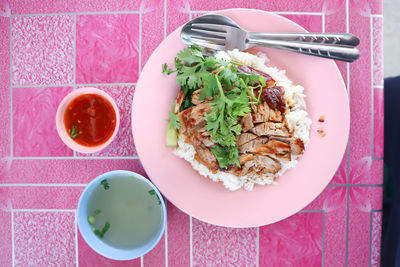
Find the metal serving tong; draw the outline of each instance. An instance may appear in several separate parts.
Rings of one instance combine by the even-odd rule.
[[[352,34],[346,33],[329,34],[321,33],[271,33],[249,32],[239,27],[234,21],[227,17],[222,15],[211,14],[195,18],[183,26],[181,33],[181,38],[185,45],[189,46],[196,44],[204,48],[215,50],[230,50],[234,49],[243,50],[256,46],[263,46],[286,50],[299,53],[348,62],[352,62],[356,60],[360,57],[360,52],[355,48],[360,42],[359,38]]]

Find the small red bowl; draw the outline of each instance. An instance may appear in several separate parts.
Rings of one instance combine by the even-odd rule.
[[[83,153],[94,153],[100,151],[108,146],[114,139],[118,131],[120,123],[120,116],[118,108],[111,96],[99,89],[91,87],[83,87],[85,88],[80,88],[73,91],[66,96],[65,96],[58,107],[56,115],[56,125],[57,131],[62,141],[70,148],[75,151]],[[116,116],[116,123],[114,131],[110,138],[104,143],[97,146],[92,146],[90,147],[81,145],[74,141],[70,136],[66,129],[64,122],[64,117],[66,109],[71,102],[76,98],[80,96],[86,94],[96,94],[104,98],[109,101],[113,108],[115,112]]]

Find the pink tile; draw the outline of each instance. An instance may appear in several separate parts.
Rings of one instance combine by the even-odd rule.
[[[209,1],[187,0],[176,0],[181,3],[185,3],[189,2],[191,10],[214,10],[232,8],[249,8],[265,10],[272,11],[294,11],[292,10],[301,11],[312,11],[319,12],[321,11],[323,2],[315,0],[309,1],[286,1],[282,0],[272,1],[264,1],[252,0],[248,1],[244,0],[234,1],[223,1],[213,0]]]
[[[93,0],[89,1],[83,0],[55,0],[51,1],[31,0],[21,0],[17,1],[10,1],[11,9],[13,14],[40,14],[44,13],[85,12],[92,12],[115,11],[137,11],[142,1],[138,0],[129,1],[111,0]]]
[[[13,209],[76,209],[80,195],[84,189],[84,186],[80,186],[68,187],[64,186],[60,187],[54,186],[21,186],[15,187],[9,186],[11,187],[4,187],[4,192],[7,193],[12,204]]]
[[[2,118],[0,121],[0,136],[2,137],[0,141],[0,158],[6,156],[10,155],[10,89],[10,29],[9,18],[1,16],[1,10],[0,13],[0,76],[0,104],[0,118]]]
[[[136,82],[138,77],[139,51],[139,14],[101,14],[99,15],[81,15],[77,16],[76,41],[76,83],[109,83]]]
[[[335,174],[330,183],[331,184],[346,184],[347,182],[347,177],[348,157],[347,148],[346,151],[342,159],[341,163],[338,168]]]
[[[322,16],[320,15],[285,15],[287,14],[281,16],[291,20],[306,29],[307,31],[312,32],[322,32],[323,25],[322,24]]]
[[[188,21],[189,21],[190,16],[189,15],[190,8],[189,4],[187,0],[173,0],[168,2],[167,3],[167,34],[169,34],[177,28],[182,25]]]
[[[148,0],[142,2],[141,8],[142,16],[142,45],[141,56],[142,54],[141,62],[143,67],[149,57],[164,38],[164,1],[158,0],[154,1]]]
[[[12,266],[12,249],[11,245],[12,241],[12,227],[11,222],[12,218],[11,211],[11,202],[9,198],[7,193],[0,189],[0,226],[1,224],[0,231],[0,262],[5,266]]]
[[[75,245],[75,220],[74,213],[70,212],[14,212],[15,266],[71,266],[76,264]]]
[[[101,151],[97,153],[89,154],[84,154],[78,153],[79,156],[136,156],[136,152],[135,147],[133,142],[133,138],[131,128],[131,112],[132,102],[134,91],[134,86],[100,86],[96,87],[103,90],[109,94],[115,101],[119,109],[120,115],[120,125],[118,133],[116,137],[112,143],[108,147]]]
[[[325,232],[324,255],[324,262],[325,266],[333,266],[337,267],[342,266],[346,266],[346,231],[347,209],[347,188],[343,186],[338,187],[328,187],[309,205],[304,210],[323,210],[325,213]]]
[[[72,156],[73,152],[60,139],[56,130],[55,119],[57,108],[62,99],[66,95],[73,89],[70,88],[57,87],[53,88],[13,88],[13,129],[14,151],[14,156]]]
[[[256,266],[257,260],[257,228],[228,228],[216,226],[209,224],[193,218],[192,221],[192,234],[193,242],[192,246],[193,262],[193,266]]]
[[[166,259],[165,258],[165,234],[164,234],[157,245],[148,253],[143,256],[143,266],[147,267],[152,267],[154,266],[161,267],[165,266]]]
[[[168,237],[168,266],[173,267],[181,267],[190,266],[190,217],[181,211],[179,209],[169,202],[167,204],[167,219],[168,227],[167,225]]]
[[[374,88],[374,133],[373,131],[374,137],[373,141],[374,143],[374,147],[373,156],[379,158],[383,158],[384,152],[384,89],[382,88]]]
[[[12,65],[13,85],[41,85],[70,84],[73,80],[73,24],[74,26],[73,16],[37,16],[33,17],[25,16],[20,17],[14,17],[12,20]]]
[[[372,160],[370,156],[368,156],[359,159],[353,162],[350,166],[350,171],[349,184],[382,184],[383,174],[383,160]]]
[[[141,260],[140,258],[128,261],[122,261],[112,260],[104,257],[97,253],[89,247],[82,237],[78,229],[78,250],[79,266],[84,267],[96,267],[100,266],[105,267],[117,266],[124,267],[141,267]]]
[[[371,245],[371,266],[378,267],[380,266],[380,261],[381,243],[382,213],[383,212],[373,212],[372,215],[372,227],[371,232],[372,230],[371,238],[372,236]]]
[[[114,170],[130,170],[145,176],[147,176],[139,160],[137,159],[69,159],[65,160],[61,159],[25,160],[17,160],[13,159],[11,163],[11,169],[1,181],[3,183],[26,183],[30,184],[41,183],[54,183],[83,184],[89,183],[94,178],[103,173]]]
[[[371,213],[372,209],[382,209],[382,187],[351,187],[349,193],[350,200],[349,207],[349,226],[348,249],[348,262],[349,266],[368,266],[370,257],[370,235]]]
[[[371,133],[372,114],[371,105],[371,62],[370,41],[371,39],[370,18],[368,13],[363,13],[362,10],[368,5],[368,1],[350,1],[349,6],[349,14],[350,32],[356,35],[360,38],[360,45],[356,48],[360,49],[361,57],[350,65],[350,95],[351,117],[350,142],[350,166],[354,165],[359,159],[372,154],[371,147],[372,138]]]
[[[322,260],[323,213],[299,213],[287,219],[271,225],[260,227],[259,242],[260,242],[259,249],[260,253],[259,266],[321,266]]]
[[[383,10],[383,1],[375,0],[365,0],[363,1],[351,0],[349,1],[350,5],[350,10],[359,15],[368,17],[371,14],[382,14]]]
[[[373,22],[372,28],[373,56],[373,84],[376,85],[383,85],[384,75],[383,68],[383,18],[375,17],[374,17],[372,22]]]

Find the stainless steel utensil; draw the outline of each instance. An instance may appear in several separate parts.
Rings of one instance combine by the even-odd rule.
[[[199,17],[189,22],[182,28],[181,37],[184,44],[188,46],[197,44],[205,48],[216,50],[231,50],[236,48],[240,50],[244,50],[256,46],[264,46],[286,50],[300,53],[310,55],[339,60],[348,62],[352,62],[359,58],[360,52],[354,47],[359,44],[359,40],[356,36],[347,33],[343,34],[295,33],[268,33],[248,32],[239,27],[234,21],[227,17],[220,15],[212,14]]]

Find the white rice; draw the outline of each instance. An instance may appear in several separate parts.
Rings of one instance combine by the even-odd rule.
[[[294,136],[300,138],[306,146],[309,141],[309,131],[311,123],[306,110],[305,96],[303,92],[304,88],[299,85],[295,85],[288,79],[284,70],[280,70],[275,67],[269,67],[264,64],[270,61],[264,53],[258,53],[257,56],[249,53],[241,52],[236,49],[231,51],[219,51],[216,55],[217,58],[236,62],[241,63],[268,74],[275,80],[277,85],[283,87],[285,92],[284,96],[287,106],[287,110],[285,114],[285,118],[289,125],[294,131]],[[266,175],[262,176],[256,175],[236,176],[232,174],[219,171],[216,173],[211,172],[208,168],[194,159],[196,152],[193,146],[184,142],[184,138],[180,134],[178,142],[178,147],[173,151],[176,155],[191,163],[192,167],[202,175],[211,179],[216,182],[222,182],[227,189],[234,191],[242,187],[250,192],[253,188],[254,184],[258,184],[263,185],[276,183],[276,178],[281,176],[287,169],[295,167],[297,163],[297,159],[293,157],[290,162],[281,162],[282,168],[276,175]]]

